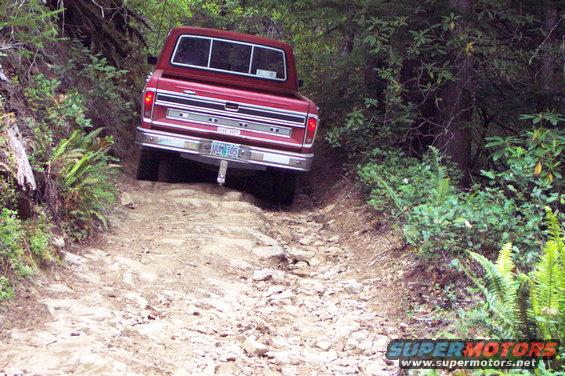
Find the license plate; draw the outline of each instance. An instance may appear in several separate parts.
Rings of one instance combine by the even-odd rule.
[[[237,159],[239,156],[239,145],[229,144],[220,142],[212,141],[210,153],[212,155],[219,156],[225,158]]]
[[[234,135],[239,136],[240,134],[240,130],[238,129],[228,128],[222,127],[218,127],[217,130],[218,134],[219,133],[230,135]]]

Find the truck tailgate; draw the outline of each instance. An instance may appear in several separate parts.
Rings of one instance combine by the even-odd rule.
[[[180,77],[163,75],[159,78],[156,94],[156,99],[152,115],[152,128],[158,128],[169,131],[192,135],[208,134],[210,138],[245,144],[286,149],[299,150],[303,145],[309,102],[297,96],[266,93],[185,80]]]

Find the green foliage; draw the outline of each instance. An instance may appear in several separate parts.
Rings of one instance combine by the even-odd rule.
[[[51,235],[48,223],[45,218],[36,221],[32,220],[24,221],[18,219],[15,211],[4,208],[0,213],[0,300],[7,299],[13,297],[14,292],[11,281],[17,277],[25,277],[33,274],[38,262],[53,260],[49,239]]]
[[[71,92],[76,91],[82,97],[84,112],[89,122],[99,127],[104,127],[113,135],[125,138],[125,128],[130,128],[133,121],[137,120],[133,100],[138,98],[138,93],[132,93],[131,84],[126,80],[127,70],[119,69],[109,64],[108,60],[100,55],[94,55],[87,49],[74,42],[70,49],[70,57],[63,65],[52,67],[62,82],[61,86],[74,88]]]
[[[532,272],[530,281],[531,287],[530,299],[531,305],[531,315],[535,319],[538,333],[543,338],[558,338],[562,344],[565,339],[565,247],[563,235],[563,231],[556,216],[548,209],[547,216],[549,239],[544,246],[542,252],[540,259],[535,266]]]
[[[483,174],[491,180],[491,184],[504,187],[507,193],[521,203],[531,203],[541,209],[545,206],[557,208],[562,199],[560,192],[565,188],[563,177],[562,153],[565,147],[565,131],[558,129],[537,128],[517,136],[497,137],[489,138],[489,142],[486,146],[494,149],[492,156],[493,163],[504,166],[500,171],[483,171]]]
[[[24,230],[22,226],[22,222],[16,217],[16,212],[4,208],[0,214],[0,261],[2,264],[2,270],[10,270],[15,272],[19,275],[25,276],[31,273],[31,271],[25,263],[23,259],[25,251],[22,241],[24,236]]]
[[[0,275],[0,301],[10,299],[14,297],[14,291],[10,284],[10,283],[7,277]]]
[[[479,308],[485,324],[490,334],[494,335],[498,338],[535,338],[535,333],[531,329],[536,327],[527,314],[528,302],[523,300],[524,294],[519,293],[524,289],[528,289],[528,281],[524,276],[515,274],[515,266],[512,260],[512,243],[506,243],[501,250],[495,264],[482,255],[474,252],[469,252],[470,257],[483,269],[483,278],[476,277],[467,267],[463,269],[485,297],[485,304]]]
[[[538,128],[518,136],[491,138],[488,145],[493,151],[491,155],[493,166],[499,170],[483,170],[482,175],[487,179],[483,185],[477,183],[469,190],[462,190],[452,183],[458,180],[457,173],[435,148],[431,148],[421,160],[409,156],[398,150],[375,148],[359,169],[359,178],[370,190],[370,204],[379,210],[387,212],[403,223],[403,233],[407,242],[415,246],[421,255],[427,256],[459,254],[469,249],[484,252],[495,251],[502,243],[513,242],[521,252],[515,255],[520,266],[526,267],[537,260],[540,245],[544,238],[542,227],[545,206],[557,211],[563,204],[562,154],[565,138],[561,130]],[[563,214],[559,212],[558,217],[563,219]]]
[[[54,143],[63,137],[74,129],[86,129],[92,126],[91,121],[86,117],[83,97],[75,91],[71,91],[67,94],[57,94],[56,90],[60,87],[60,81],[56,79],[49,79],[40,73],[33,77],[31,84],[24,91],[29,107],[33,112],[33,118],[28,118],[27,121],[34,136],[34,146],[31,154],[32,164],[37,171],[42,172],[51,152]]]
[[[2,56],[2,50],[8,50],[18,48],[20,54],[25,57],[31,57],[35,51],[42,49],[50,42],[56,41],[58,33],[57,26],[53,21],[60,11],[49,11],[40,0],[33,0],[21,2],[16,2],[8,0],[0,0],[0,7],[3,11],[0,15],[0,30],[9,30],[9,33],[0,33],[0,39],[5,42],[2,49],[0,49],[0,56]]]
[[[512,246],[509,242],[501,249],[497,261],[493,263],[483,256],[474,252],[469,252],[470,257],[482,268],[482,275],[477,275],[469,267],[462,265],[464,271],[478,288],[486,300],[476,308],[465,315],[466,319],[483,324],[490,335],[500,338],[558,339],[562,344],[565,336],[565,248],[562,229],[555,214],[548,207],[546,217],[549,239],[543,247],[540,258],[529,275],[517,272],[512,257]]]
[[[115,190],[113,186],[113,177],[116,170],[112,162],[116,160],[107,153],[113,142],[112,137],[99,138],[102,128],[86,134],[79,130],[75,130],[67,139],[63,139],[53,150],[49,159],[46,178],[46,193],[48,197],[52,197],[50,204],[55,216],[67,223],[74,237],[81,238],[88,234],[98,221],[106,226],[105,213],[115,201]]]

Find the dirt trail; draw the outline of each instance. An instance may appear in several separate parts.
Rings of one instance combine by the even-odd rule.
[[[131,182],[129,193],[135,203],[135,209],[124,209],[112,222],[112,231],[97,245],[81,250],[80,254],[65,253],[64,264],[68,265],[38,279],[28,298],[47,310],[39,310],[35,319],[19,321],[17,317],[0,317],[0,374],[51,375],[66,374],[89,375],[336,375],[350,374],[381,375],[397,373],[396,365],[382,359],[388,339],[382,316],[374,309],[375,289],[370,280],[360,279],[351,265],[352,251],[339,245],[339,238],[314,220],[320,212],[277,212],[262,209],[246,194],[213,185]],[[7,314],[18,315],[16,307]]]

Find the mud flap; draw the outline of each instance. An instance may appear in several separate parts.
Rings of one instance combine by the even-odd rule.
[[[217,181],[219,185],[223,185],[225,183],[227,172],[228,165],[228,161],[226,160],[222,160],[220,163],[218,174]]]

